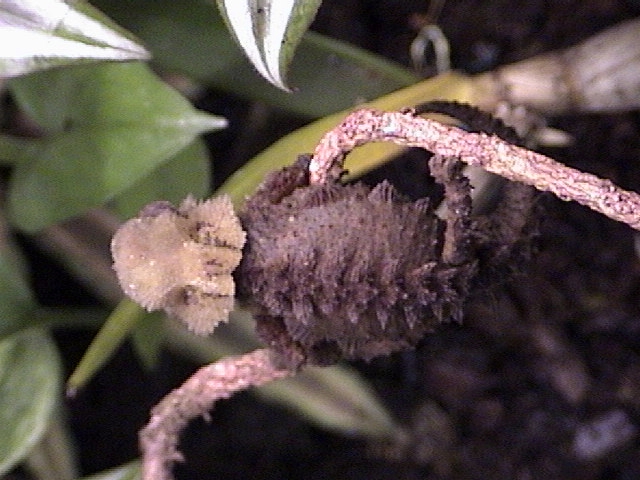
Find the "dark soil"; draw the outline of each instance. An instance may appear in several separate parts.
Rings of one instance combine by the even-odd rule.
[[[287,479],[640,479],[640,267],[632,230],[577,205],[542,194],[543,214],[539,254],[521,275],[470,301],[463,325],[446,325],[425,340],[415,351],[356,364],[400,422],[413,430],[414,438],[409,446],[373,445],[321,431],[280,408],[260,402],[248,392],[216,405],[210,423],[196,422],[187,431],[182,446],[189,461],[177,468],[178,479]],[[639,2],[616,0],[510,1],[502,0],[448,0],[437,20],[451,42],[453,66],[473,73],[574,43],[616,22],[640,14]],[[85,468],[90,473],[129,460],[136,455],[136,430],[145,422],[148,408],[195,369],[172,356],[164,358],[159,372],[142,373],[131,353],[125,349],[69,407]],[[636,113],[548,118],[550,124],[571,134],[576,140],[571,146],[543,152],[574,167],[604,176],[628,189],[640,191],[640,116]],[[398,0],[325,1],[314,28],[408,64],[408,46],[416,32],[411,26],[417,17],[426,13],[429,2]],[[424,189],[419,165],[409,157],[372,174],[369,181],[388,178],[413,197]],[[240,147],[228,136],[228,156],[263,146]],[[238,117],[245,114],[248,106],[229,98],[230,108]],[[436,442],[426,433],[436,417],[442,426]],[[231,164],[222,166],[217,172],[235,169]]]

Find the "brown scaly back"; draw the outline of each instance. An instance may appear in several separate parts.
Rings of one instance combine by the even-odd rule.
[[[401,196],[386,181],[372,189],[362,184],[343,185],[338,182],[308,186],[301,180],[304,176],[294,172],[306,170],[303,159],[297,164],[270,175],[256,195],[249,199],[240,217],[248,235],[244,256],[237,272],[239,291],[258,305],[258,331],[263,341],[280,353],[286,363],[296,363],[302,358],[308,363],[327,364],[339,357],[368,359],[413,346],[443,319],[459,316],[468,281],[474,271],[474,265],[449,266],[440,264],[444,223],[437,218],[426,199],[411,203]],[[296,187],[285,180],[299,181]],[[277,190],[291,193],[280,196]]]

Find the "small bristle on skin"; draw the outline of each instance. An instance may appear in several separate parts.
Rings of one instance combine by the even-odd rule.
[[[222,195],[220,196],[211,198],[202,202],[198,202],[189,197],[180,205],[180,211],[187,216],[192,225],[197,225],[201,236],[205,237],[210,239],[211,243],[219,245],[224,245],[237,250],[241,250],[246,240],[246,236],[233,209],[229,195]]]
[[[211,296],[199,294],[196,299],[192,296],[190,303],[177,303],[166,308],[167,312],[172,316],[177,318],[187,326],[191,332],[201,335],[207,335],[213,332],[217,325],[227,321],[230,313],[234,307],[234,298],[227,296]]]
[[[248,246],[238,274],[242,284],[242,293],[257,302],[270,317],[279,318],[293,341],[298,342],[312,357],[321,345],[335,345],[345,358],[371,358],[415,344],[432,325],[442,320],[434,316],[431,306],[420,303],[421,280],[411,281],[405,274],[438,259],[442,225],[425,201],[411,202],[406,200],[386,181],[372,189],[361,184],[351,185],[331,184],[292,189],[287,185],[281,185],[274,180],[274,184],[289,194],[276,203],[269,203],[277,191],[262,204],[254,196],[241,216],[249,236]],[[261,328],[264,338],[271,338],[267,328]],[[284,178],[296,178],[288,169]]]

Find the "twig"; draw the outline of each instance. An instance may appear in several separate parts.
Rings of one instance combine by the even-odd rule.
[[[173,478],[171,468],[174,462],[184,460],[177,448],[180,433],[190,420],[200,416],[206,416],[217,400],[229,397],[235,393],[252,386],[258,386],[280,378],[294,375],[297,371],[280,368],[273,363],[270,351],[266,349],[259,349],[244,355],[226,358],[201,368],[179,387],[167,395],[152,409],[150,421],[140,432],[140,446],[143,453],[142,480],[169,480]]]
[[[627,224],[636,230],[640,230],[640,194],[621,189],[608,180],[570,168],[544,155],[511,144],[495,136],[482,133],[473,133],[429,119],[418,117],[410,111],[400,112],[383,112],[371,109],[362,109],[352,113],[339,125],[324,136],[316,148],[309,169],[311,183],[323,183],[348,152],[365,143],[379,141],[391,141],[398,144],[422,148],[444,157],[456,157],[470,165],[476,165],[510,180],[525,183],[543,191],[550,191],[563,200],[573,200],[613,219]]]

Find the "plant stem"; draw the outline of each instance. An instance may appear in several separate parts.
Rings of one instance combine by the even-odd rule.
[[[171,466],[174,462],[183,460],[182,454],[177,450],[179,434],[189,421],[199,416],[206,416],[217,400],[229,397],[235,393],[249,387],[261,385],[276,379],[294,375],[296,370],[282,369],[273,363],[269,349],[258,349],[244,355],[226,358],[201,368],[179,387],[168,394],[153,408],[149,422],[140,432],[140,446],[143,453],[142,466],[142,480],[172,480]]]
[[[528,184],[542,191],[552,192],[563,200],[573,200],[613,219],[627,224],[636,230],[640,230],[640,194],[621,189],[608,180],[570,168],[544,155],[511,144],[493,135],[469,132],[415,115],[412,111],[386,112],[370,109],[360,109],[345,118],[343,122],[324,136],[316,147],[309,169],[311,183],[323,183],[352,149],[369,142],[388,141],[403,145],[423,148],[438,155],[458,158],[467,164],[479,166],[492,173],[500,175],[510,180]]]

